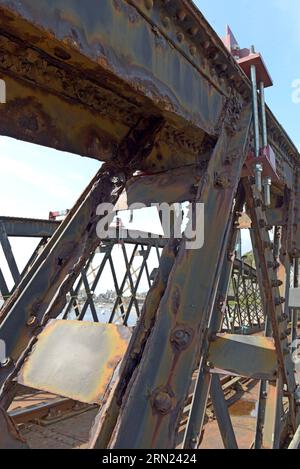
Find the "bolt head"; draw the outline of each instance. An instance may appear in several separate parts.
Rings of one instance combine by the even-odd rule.
[[[149,10],[151,10],[153,7],[153,0],[145,0],[145,7]]]
[[[37,321],[37,320],[36,316],[30,316],[26,324],[28,325],[26,326],[33,326]]]
[[[1,369],[2,368],[6,368],[10,365],[12,361],[11,358],[8,357],[6,358],[0,362]]]
[[[181,351],[182,350],[186,349],[190,344],[192,340],[193,334],[192,330],[190,330],[187,328],[181,327],[177,329],[172,332],[171,336],[170,341],[176,349]]]
[[[156,390],[155,390],[152,395],[152,405],[154,409],[158,412],[163,415],[166,415],[171,412],[171,411],[173,407],[173,396],[168,389],[160,388]]]

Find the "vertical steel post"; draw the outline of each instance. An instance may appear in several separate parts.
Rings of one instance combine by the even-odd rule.
[[[264,83],[265,82],[261,81],[259,86],[260,92],[261,117],[262,129],[262,142],[263,148],[266,148],[268,144],[267,125],[266,111],[265,100],[265,90]],[[270,177],[266,177],[263,182],[264,190],[265,205],[270,207],[271,203],[271,186],[272,182]]]
[[[251,65],[251,72],[252,92],[253,108],[254,130],[255,155],[256,158],[258,158],[260,153],[260,146],[259,123],[259,112],[258,103],[257,82],[257,78],[256,69],[255,65]],[[259,191],[262,192],[262,173],[263,169],[261,164],[256,164],[255,169],[256,185]]]
[[[298,315],[299,309],[293,308],[292,313],[292,347],[291,352],[294,353],[297,349],[297,342],[296,344],[297,339]],[[298,288],[299,286],[299,260],[297,257],[294,261],[294,288]]]

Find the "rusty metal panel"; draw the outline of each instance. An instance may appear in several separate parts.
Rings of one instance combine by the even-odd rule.
[[[131,334],[129,329],[123,326],[76,321],[55,320],[50,322],[39,336],[36,344],[31,354],[25,362],[18,377],[19,384],[66,397],[82,402],[91,404],[96,403],[100,404],[103,396],[108,387],[112,385],[116,370],[126,351]]]
[[[126,186],[126,191],[127,207],[122,207],[126,209],[130,204],[140,203],[147,205],[165,203],[170,204],[194,200],[197,193],[197,189],[206,169],[201,165],[191,165],[167,171],[153,175],[139,175],[129,180]]]
[[[164,37],[153,30],[153,26],[132,6],[123,0],[91,0],[87,3],[79,1],[65,2],[61,0],[40,0],[37,4],[35,0],[10,1],[2,0],[0,6],[6,6],[3,15],[3,23],[5,28],[18,35],[22,32],[24,38],[28,38],[29,26],[21,28],[15,16],[11,17],[11,11],[42,30],[44,37],[40,37],[36,44],[50,51],[56,57],[60,55],[66,57],[66,53],[59,54],[54,40],[63,41],[69,55],[64,61],[78,67],[78,51],[94,63],[87,65],[90,69],[103,67],[103,72],[114,74],[122,79],[137,92],[148,97],[164,111],[174,113],[210,133],[215,134],[225,101],[224,96],[211,85],[185,57],[172,47]]]
[[[267,337],[253,336],[246,336],[227,334],[222,335],[218,335],[216,339],[211,344],[209,351],[208,359],[212,368],[219,370],[224,370],[229,374],[257,379],[275,379],[278,368],[276,352],[273,340]]]
[[[185,243],[182,243],[169,279],[167,289],[161,301],[152,334],[147,343],[144,355],[137,373],[128,386],[127,399],[124,405],[110,445],[114,448],[174,448],[177,427],[189,388],[191,378],[198,359],[197,352],[202,346],[206,327],[214,304],[217,285],[219,280],[226,248],[224,241],[227,224],[219,224],[220,216],[228,221],[241,170],[248,146],[248,134],[251,122],[251,107],[247,105],[239,107],[238,103],[235,111],[231,108],[233,120],[229,119],[228,126],[228,136],[226,124],[210,161],[205,182],[201,188],[197,200],[206,204],[206,234],[204,248],[196,250],[185,250]],[[228,154],[233,155],[233,164],[228,168],[226,162]],[[241,130],[233,131],[237,126]]]

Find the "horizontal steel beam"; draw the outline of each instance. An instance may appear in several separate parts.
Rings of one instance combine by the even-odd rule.
[[[210,363],[212,371],[220,372],[221,369],[228,374],[258,379],[264,379],[275,380],[278,367],[276,353],[273,340],[265,337],[224,334],[225,335],[218,335],[216,339],[212,342],[209,351],[208,360]]]
[[[234,88],[247,101],[251,96],[251,87],[248,79],[219,38],[190,0],[145,2],[140,0],[101,0],[101,10],[98,0],[91,0],[86,4],[76,1],[67,3],[62,0],[0,0],[0,48],[3,59],[0,65],[0,73],[7,83],[7,103],[0,119],[0,133],[21,139],[103,160],[109,159],[115,148],[144,114],[163,115],[168,123],[159,146],[144,163],[144,167],[155,172],[185,164],[193,164],[199,157],[208,142],[204,135],[218,136],[226,102]],[[269,137],[279,163],[280,177],[293,187],[293,164],[299,159],[299,153],[272,113],[268,110]]]
[[[4,226],[6,233],[8,237],[29,237],[46,238],[50,238],[54,233],[60,224],[61,222],[38,219],[21,218],[13,217],[0,217],[0,223]]]

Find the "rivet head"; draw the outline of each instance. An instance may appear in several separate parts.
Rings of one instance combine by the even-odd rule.
[[[255,199],[254,204],[256,208],[258,208],[262,206],[262,201],[259,199]]]
[[[168,389],[164,388],[158,388],[153,392],[152,397],[152,405],[154,409],[158,412],[163,415],[166,415],[172,411],[173,405],[174,396],[172,392]]]
[[[184,10],[180,10],[177,12],[177,16],[180,21],[184,21],[186,19],[187,15],[185,11]]]
[[[176,349],[181,351],[182,350],[186,349],[190,344],[192,340],[193,334],[191,330],[185,328],[181,328],[179,327],[172,332],[170,340],[173,345]]]
[[[168,17],[164,17],[162,20],[163,25],[165,28],[169,28],[170,24],[170,18]]]
[[[277,298],[275,300],[275,305],[278,306],[285,303],[286,299],[285,301],[285,298],[281,297]]]
[[[189,31],[192,36],[196,36],[198,34],[199,30],[200,29],[196,26],[192,26],[194,27],[191,27]]]
[[[180,43],[183,42],[184,38],[184,34],[182,32],[178,32],[177,34],[177,38]]]
[[[283,284],[284,283],[280,280],[273,280],[272,283],[272,287],[274,288],[281,287]]]
[[[153,0],[145,0],[144,3],[145,3],[145,7],[149,10],[153,8]]]
[[[32,326],[36,323],[37,319],[36,316],[30,316],[26,324],[28,325],[26,326]]]
[[[197,50],[197,48],[193,45],[191,45],[189,49],[191,54],[192,55],[194,56],[196,54]]]
[[[6,358],[0,362],[0,364],[1,368],[5,368],[9,366],[12,362],[11,358],[8,357]]]

